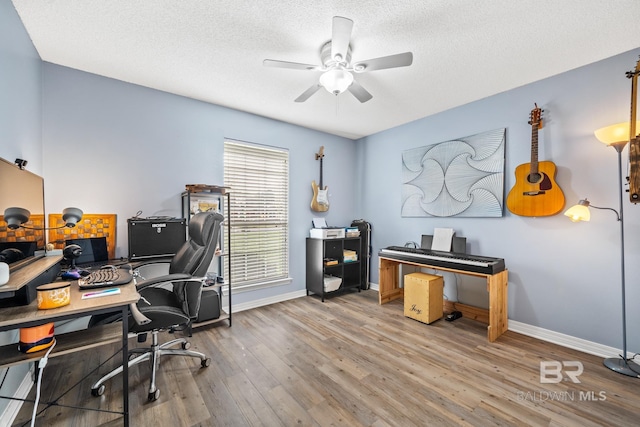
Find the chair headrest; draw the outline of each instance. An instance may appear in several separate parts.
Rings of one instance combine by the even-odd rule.
[[[198,213],[192,217],[189,223],[189,236],[192,241],[199,246],[204,246],[208,243],[204,240],[211,236],[211,229],[215,223],[215,215],[210,212],[205,212],[203,213]]]

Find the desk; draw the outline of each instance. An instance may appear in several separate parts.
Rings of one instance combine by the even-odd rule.
[[[57,342],[49,357],[54,357],[99,346],[122,339],[123,387],[123,411],[124,425],[129,426],[128,383],[128,316],[129,304],[134,303],[139,299],[139,295],[134,284],[121,286],[121,293],[117,295],[81,300],[82,291],[76,286],[71,286],[71,303],[66,306],[54,309],[44,310],[37,310],[37,299],[25,306],[2,308],[0,312],[0,331],[12,330],[46,323],[78,318],[117,310],[121,310],[123,320],[120,326],[116,323],[105,327],[93,328],[55,336]],[[17,349],[17,343],[0,347],[0,368],[7,367],[23,363],[38,361],[47,352],[45,350],[32,354],[22,354]]]
[[[507,291],[508,277],[507,270],[492,275],[434,266],[424,263],[404,261],[379,256],[379,303],[383,304],[404,297],[404,289],[399,287],[399,265],[404,264],[480,277],[485,277],[487,281],[487,290],[489,294],[489,310],[473,307],[474,319],[488,323],[488,341],[493,342],[508,329]],[[465,314],[466,307],[458,303],[455,307]],[[447,301],[444,306],[451,307],[452,303]]]

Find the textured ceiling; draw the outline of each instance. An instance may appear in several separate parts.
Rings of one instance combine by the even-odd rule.
[[[354,1],[302,0],[165,0],[143,1],[121,0],[12,0],[41,58],[45,61],[354,139],[365,136],[621,53],[640,46],[640,0],[544,0],[532,1],[496,0],[426,0],[402,1],[364,0]],[[320,47],[331,38],[332,18],[335,14],[354,20],[351,42],[353,62],[408,51],[414,52],[414,61],[410,67],[374,71],[356,75],[356,80],[372,94],[374,99],[361,104],[349,92],[336,96],[321,89],[303,104],[292,101],[318,80],[320,72],[263,67],[264,58],[320,65]]]

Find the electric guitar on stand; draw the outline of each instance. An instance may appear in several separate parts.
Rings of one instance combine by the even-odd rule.
[[[314,179],[312,182],[313,196],[311,203],[311,209],[317,212],[324,212],[328,211],[329,207],[328,194],[328,187],[325,185],[323,189],[323,168],[324,146],[321,146],[319,152],[315,154],[315,159],[320,161],[320,175],[319,186]]]
[[[519,165],[515,171],[516,183],[507,196],[507,208],[516,215],[534,217],[555,215],[562,210],[565,203],[564,194],[555,181],[556,167],[554,163],[549,161],[538,162],[538,129],[542,128],[542,111],[535,103],[535,108],[531,111],[529,123],[532,127],[531,146],[531,162]]]

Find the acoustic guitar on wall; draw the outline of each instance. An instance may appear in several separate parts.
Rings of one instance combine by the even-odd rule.
[[[534,217],[555,215],[563,209],[565,203],[564,194],[555,181],[556,167],[552,161],[538,161],[538,129],[542,128],[542,111],[535,103],[535,108],[531,111],[529,123],[532,129],[531,144],[531,162],[519,165],[515,171],[516,182],[507,197],[507,208],[516,215]]]
[[[317,212],[324,212],[328,211],[329,207],[328,194],[328,187],[326,186],[323,187],[323,168],[324,146],[321,146],[319,152],[315,154],[315,159],[320,161],[320,173],[319,186],[314,179],[312,182],[313,196],[311,203],[311,209]]]

